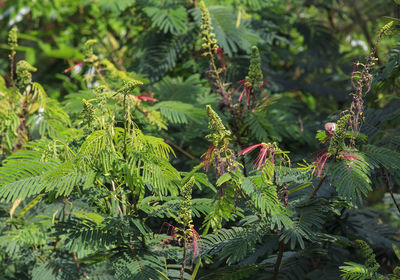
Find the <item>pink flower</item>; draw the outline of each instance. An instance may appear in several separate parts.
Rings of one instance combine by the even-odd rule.
[[[199,243],[202,244],[202,240],[200,236],[193,226],[190,229],[190,234],[186,239],[186,243],[182,245],[187,247],[187,248],[192,250],[192,257],[193,259],[199,255]],[[181,241],[183,238],[183,236],[179,234],[176,233],[182,230],[168,223],[164,222],[161,228],[161,231],[165,224],[166,225],[168,226],[166,234],[171,234],[167,238],[162,241],[157,247],[152,250],[156,251],[163,247],[164,245],[169,243],[172,239],[177,239],[179,245],[181,245]]]
[[[160,243],[154,250],[155,251],[161,248],[165,244],[169,242],[171,240],[177,237],[176,232],[176,227],[168,223],[164,222],[161,227],[160,234],[163,228],[165,224],[166,225],[168,226],[166,234],[170,234],[170,236],[169,236]]]
[[[325,164],[327,160],[331,155],[328,152],[327,154],[328,148],[326,148],[322,150],[317,157],[316,161],[314,162],[315,166],[313,173],[317,172],[317,177],[320,177],[323,170]]]
[[[317,177],[320,177],[322,173],[324,166],[326,163],[327,159],[331,157],[331,154],[328,153],[328,148],[326,148],[319,152],[319,153],[315,162],[314,163],[315,166],[312,174],[317,173]],[[342,157],[342,159],[351,160],[358,160],[359,158],[358,156],[353,153],[344,151],[339,152],[339,153]]]
[[[344,159],[349,160],[358,160],[359,158],[358,156],[352,153],[343,151],[341,154],[342,155]]]
[[[226,69],[225,60],[225,55],[222,49],[221,48],[217,48],[217,51],[219,59],[220,60],[222,69],[224,70]]]
[[[84,63],[82,62],[80,62],[64,70],[64,73],[66,73],[70,71],[76,67],[82,66]]]
[[[139,96],[135,97],[140,100],[154,102],[158,101],[157,99],[153,98],[153,93],[147,93],[143,94]]]
[[[212,156],[215,148],[214,144],[211,144],[204,155],[202,157],[202,162],[204,165],[204,169],[205,169],[207,173],[211,162]]]
[[[240,104],[243,97],[244,93],[246,93],[247,99],[246,104],[249,105],[250,100],[250,96],[252,92],[253,88],[248,82],[247,80],[241,80],[239,81],[240,85],[236,90],[236,91],[243,87],[243,89],[239,97],[239,101],[238,99],[239,104]],[[263,86],[261,86],[260,88],[264,93],[265,97],[268,99],[267,95],[265,93]],[[264,81],[263,82],[263,85],[266,85],[269,84]]]
[[[258,155],[258,156],[254,162],[254,167],[258,167],[257,168],[258,171],[262,166],[264,169],[267,160],[270,160],[272,164],[274,164],[275,150],[273,146],[265,143],[261,143],[249,147],[239,152],[239,155],[246,155],[248,154],[255,149],[259,147],[261,147],[260,151]]]
[[[245,80],[241,80],[239,81],[240,85],[237,89],[237,90],[243,86],[243,90],[240,95],[238,101],[240,105],[241,101],[241,100],[245,92],[246,92],[247,98],[247,103],[245,104],[249,105],[249,102],[251,91],[252,88],[246,85],[247,81]]]
[[[192,235],[192,244],[193,254],[193,258],[197,257],[199,254],[199,241],[201,244],[202,240],[200,236],[196,230],[192,227],[191,229]]]

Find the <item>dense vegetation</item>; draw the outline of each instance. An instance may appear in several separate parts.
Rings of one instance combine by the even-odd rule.
[[[331,279],[400,279],[400,84],[399,1],[337,0],[216,0],[212,1],[180,0],[44,0],[0,0],[0,92],[0,279]]]

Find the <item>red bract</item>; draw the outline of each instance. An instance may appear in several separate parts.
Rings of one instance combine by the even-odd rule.
[[[190,236],[188,236],[186,240],[186,244],[182,245],[192,250],[192,257],[193,259],[199,255],[199,243],[202,243],[202,240],[200,236],[196,230],[192,227],[190,229],[191,233]],[[162,241],[153,251],[159,250],[161,248],[167,243],[172,240],[174,239],[178,239],[178,244],[181,245],[181,240],[184,238],[176,233],[176,232],[180,230],[176,227],[168,223],[163,223],[163,224],[161,228],[161,231],[165,224],[166,225],[168,226],[166,235],[171,234],[167,238]]]
[[[84,63],[82,62],[80,62],[64,70],[64,73],[66,73],[70,71],[76,67],[82,66]]]
[[[317,171],[317,177],[320,177],[321,174],[325,164],[327,160],[331,155],[328,153],[327,152],[328,148],[324,148],[326,149],[323,149],[317,158],[317,159],[315,162],[315,168],[313,172]]]
[[[327,152],[328,150],[328,148],[326,148],[324,149],[318,153],[316,161],[314,162],[315,166],[313,173],[314,175],[315,171],[317,173],[317,177],[320,177],[322,173],[324,166],[325,165],[327,160],[327,159],[332,155]],[[358,160],[359,158],[358,156],[353,153],[344,151],[339,152],[343,159],[350,160]]]
[[[222,49],[221,48],[217,48],[217,51],[218,55],[221,65],[222,69],[224,70],[226,69],[225,60],[225,55]]]
[[[201,239],[201,238],[197,231],[192,227],[191,229],[192,235],[192,240],[193,254],[193,258],[197,257],[199,254],[199,247],[198,243],[203,241]]]
[[[249,147],[239,152],[239,155],[246,155],[255,149],[259,147],[261,147],[260,151],[258,155],[258,156],[254,162],[254,167],[257,167],[257,170],[259,170],[261,166],[264,168],[267,160],[270,160],[273,165],[274,163],[275,150],[272,146],[265,143],[261,143]]]
[[[358,160],[359,158],[358,156],[352,153],[348,152],[342,152],[341,155],[342,155],[344,159],[349,160]]]
[[[246,85],[247,81],[245,80],[241,80],[239,81],[240,85],[237,90],[243,86],[243,90],[240,95],[238,101],[240,105],[241,101],[241,100],[245,92],[246,92],[247,98],[247,105],[249,105],[250,94],[251,92],[251,87],[250,87]]]
[[[157,99],[153,98],[153,93],[148,93],[135,97],[140,100],[154,102],[158,101]]]
[[[160,232],[160,234],[163,228],[165,224],[166,225],[168,226],[166,234],[168,235],[170,232],[170,236],[169,236],[160,243],[154,250],[155,251],[159,249],[165,244],[169,242],[171,240],[177,237],[176,232],[176,227],[168,223],[164,222],[161,227]]]
[[[243,88],[243,89],[239,97],[239,101],[238,99],[239,104],[240,104],[244,94],[245,92],[247,96],[246,104],[249,105],[250,100],[250,96],[252,92],[253,88],[248,82],[247,80],[241,80],[239,81],[240,85],[236,90],[237,92],[242,86]],[[268,99],[267,95],[265,93],[263,86],[269,84],[264,81],[263,82],[262,86],[260,86],[260,88],[264,93],[266,98]]]
[[[205,169],[207,173],[211,162],[212,155],[215,148],[214,144],[211,144],[204,155],[203,154],[202,161],[203,165],[204,163],[204,169]]]

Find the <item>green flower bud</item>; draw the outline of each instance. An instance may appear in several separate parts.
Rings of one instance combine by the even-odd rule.
[[[262,86],[263,84],[263,75],[261,69],[261,60],[258,48],[255,46],[252,47],[251,56],[249,70],[248,75],[246,78],[246,82],[250,85],[246,85],[254,88],[258,88]]]
[[[209,128],[211,132],[212,133],[206,137],[211,138],[212,138],[213,142],[216,147],[222,146],[231,134],[231,132],[230,131],[226,129],[217,113],[214,111],[210,105],[206,106],[207,113],[209,120]]]
[[[18,46],[18,31],[17,27],[14,27],[9,31],[8,36],[8,43],[11,47],[13,49]]]
[[[218,47],[215,33],[212,32],[213,28],[211,25],[211,18],[209,12],[204,3],[204,1],[200,1],[201,17],[201,26],[202,32],[201,30],[202,38],[203,42],[202,47],[206,52],[205,54],[210,54],[217,51]]]
[[[22,60],[17,63],[16,67],[17,81],[17,86],[20,91],[24,91],[26,87],[32,83],[32,76],[31,72],[33,72],[37,71],[37,69],[24,60]]]
[[[330,145],[328,149],[328,153],[332,155],[337,153],[337,152],[345,150],[345,140],[347,125],[349,121],[351,116],[350,114],[347,114],[343,116],[337,121],[336,126],[334,133],[330,142]]]
[[[97,40],[91,39],[92,40],[88,40],[84,45],[84,53],[85,59],[83,60],[87,63],[93,63],[97,61],[98,60],[98,56],[95,55],[93,49],[93,45],[97,43]]]

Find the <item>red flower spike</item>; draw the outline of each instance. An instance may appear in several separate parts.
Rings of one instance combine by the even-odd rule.
[[[170,231],[170,235],[174,237],[177,235],[175,235],[176,229],[176,227],[166,222],[164,222],[161,227],[160,232],[160,234],[163,228],[165,224],[166,226],[167,224],[167,230],[166,235],[167,233],[167,236]]]
[[[268,149],[269,148],[264,147],[263,146],[260,150],[259,154],[254,164],[255,165],[257,165],[257,169],[258,171],[263,163],[263,168],[265,165],[265,161],[267,157]]]
[[[344,159],[349,160],[358,160],[359,158],[358,156],[352,153],[346,152],[342,152],[342,155]]]
[[[199,255],[199,247],[198,243],[201,242],[202,242],[202,240],[200,236],[196,230],[192,227],[191,229],[192,233],[193,251],[193,256],[192,254],[193,259]]]
[[[247,92],[247,99],[246,102],[247,100],[246,104],[249,105],[250,99],[250,90],[248,87]]]
[[[147,93],[143,94],[139,96],[135,97],[140,100],[154,102],[158,101],[157,99],[153,98],[153,93]]]
[[[221,48],[217,48],[217,51],[218,55],[221,65],[222,69],[224,70],[226,69],[225,60],[225,55],[222,49]]]
[[[249,105],[250,101],[250,98],[252,87],[247,85],[246,86],[247,80],[240,80],[239,83],[240,84],[239,87],[235,90],[238,91],[242,86],[243,88],[243,89],[239,97],[238,102],[240,104],[244,94],[245,92],[247,96],[246,104]],[[261,90],[264,94],[266,99],[269,100],[268,96],[266,94],[265,90],[263,86],[266,85],[268,85],[268,83],[263,80],[263,84],[260,87]]]
[[[247,105],[249,105],[249,99],[251,91],[251,87],[249,87],[246,85],[247,81],[245,80],[241,80],[239,81],[240,85],[236,90],[236,91],[238,90],[242,87],[243,87],[243,91],[242,91],[238,101],[240,105],[244,92],[245,93],[246,91],[247,99]]]
[[[264,143],[259,143],[261,144],[256,144],[252,146],[248,147],[244,149],[239,152],[239,155],[246,155],[256,148],[262,145]]]
[[[173,236],[169,236],[161,242],[158,246],[153,249],[153,251],[156,251],[163,247],[163,245],[167,243],[172,239],[174,238]]]
[[[254,162],[254,167],[258,167],[257,168],[258,171],[261,167],[264,168],[267,160],[270,160],[272,164],[274,163],[274,159],[275,153],[274,148],[269,145],[265,143],[261,143],[249,147],[239,152],[239,155],[245,155],[249,153],[255,149],[261,146],[261,147],[260,151],[255,161]]]
[[[168,226],[166,234],[167,234],[167,236],[170,231],[170,236],[169,236],[160,243],[157,247],[152,250],[155,251],[163,247],[163,245],[167,243],[171,240],[177,237],[176,232],[176,227],[168,223],[164,222],[161,227],[160,232],[160,234],[163,228],[165,224],[166,225]]]
[[[185,246],[188,248],[192,249],[192,257],[193,259],[199,255],[199,243],[202,243],[202,240],[200,236],[196,230],[192,227],[190,229],[190,234],[187,239],[186,238],[185,244],[181,244],[182,239],[181,235],[180,238],[176,233],[177,228],[174,226],[168,223],[164,222],[161,228],[162,229],[164,225],[168,225],[167,233],[167,235],[170,230],[171,236],[169,236],[160,243],[157,247],[152,250],[154,251],[158,250],[161,248],[172,239],[179,238],[178,241],[178,245],[181,246]]]
[[[207,173],[211,162],[211,158],[214,150],[215,148],[214,144],[211,144],[204,155],[203,154],[202,161],[203,165],[204,163],[204,169],[205,169]]]
[[[79,63],[72,66],[64,70],[64,73],[66,73],[77,67],[81,66],[85,63],[81,62],[79,62]]]
[[[324,148],[317,156],[317,158],[315,162],[315,168],[313,172],[313,175],[316,170],[317,172],[317,177],[320,177],[325,164],[327,160],[331,155],[328,152],[327,154],[328,148]]]

